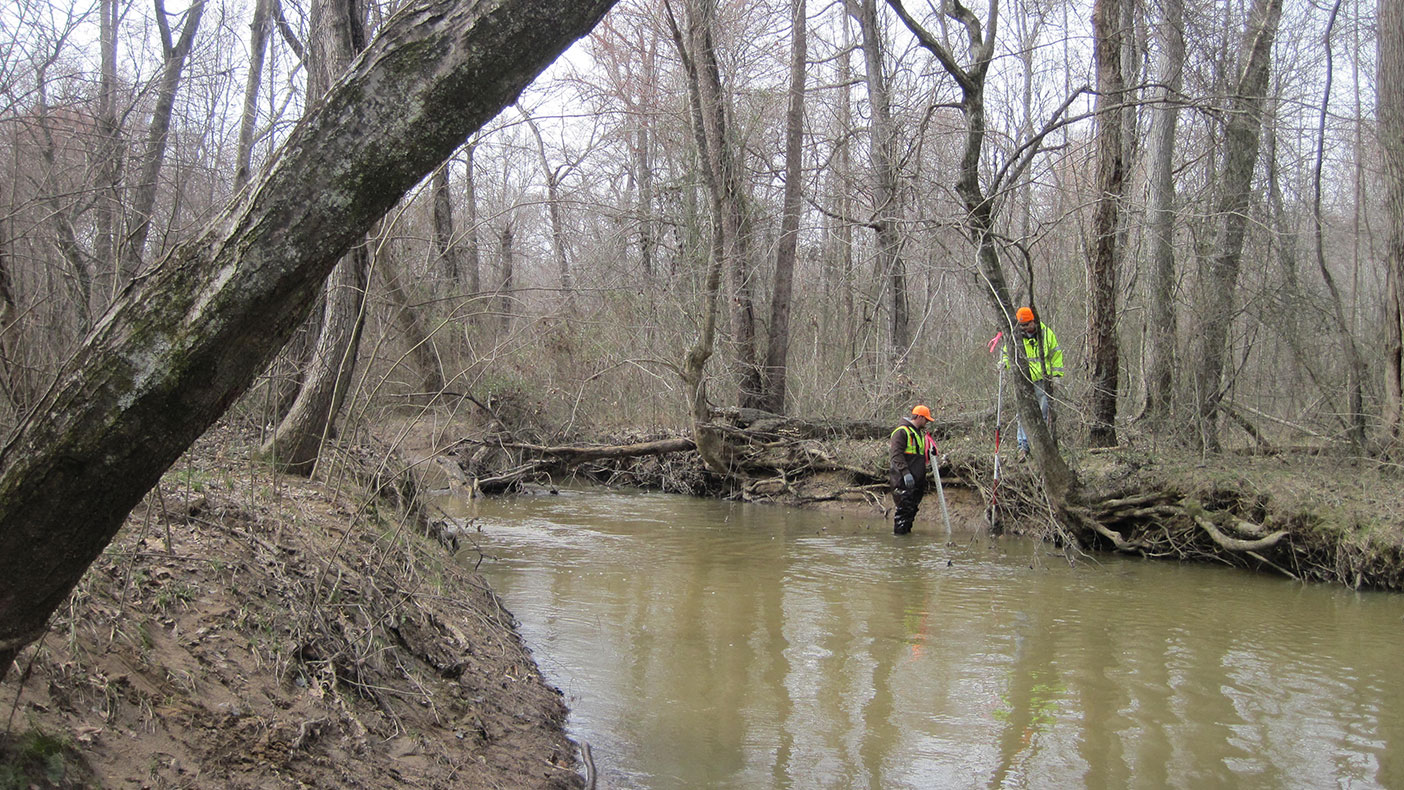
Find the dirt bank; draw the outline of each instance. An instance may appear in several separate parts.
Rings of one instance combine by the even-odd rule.
[[[544,682],[506,612],[480,577],[453,564],[440,544],[423,540],[403,514],[360,494],[350,465],[337,466],[324,484],[280,476],[247,461],[246,439],[224,428],[205,438],[131,517],[41,643],[25,650],[0,690],[6,720],[0,788],[63,787],[238,788],[559,788],[583,786],[574,745],[564,735],[565,706],[559,693]]]

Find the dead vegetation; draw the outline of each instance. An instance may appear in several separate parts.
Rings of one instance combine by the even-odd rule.
[[[416,523],[385,504],[353,493],[360,488],[280,477],[240,459],[238,436],[212,438],[164,479],[89,573],[43,641],[27,650],[0,690],[7,716],[5,765],[26,759],[35,765],[4,788],[113,786],[246,788],[579,787],[575,750],[564,734],[565,707],[559,694],[544,682],[506,612],[480,577],[454,564],[438,545],[420,538]]]

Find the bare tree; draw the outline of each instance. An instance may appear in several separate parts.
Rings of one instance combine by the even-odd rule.
[[[777,249],[766,358],[760,403],[762,408],[777,414],[785,413],[787,362],[790,332],[790,314],[794,271],[797,254],[802,192],[802,172],[801,167],[807,51],[807,17],[805,0],[794,0],[792,15],[792,44],[788,109],[786,116],[785,185],[779,243]]]
[[[459,264],[459,253],[455,240],[452,199],[449,180],[449,164],[446,163],[435,171],[431,178],[432,224],[432,233],[434,253],[449,283],[456,284],[461,276]]]
[[[1175,381],[1177,330],[1175,307],[1176,272],[1174,239],[1176,194],[1174,176],[1175,143],[1179,117],[1179,94],[1183,84],[1185,53],[1183,0],[1163,0],[1161,23],[1157,26],[1162,42],[1156,105],[1153,109],[1148,181],[1148,216],[1147,227],[1150,266],[1148,293],[1148,362],[1145,415],[1152,431],[1163,431],[1170,423]]]
[[[1404,436],[1404,5],[1392,0],[1378,0],[1377,47],[1378,73],[1376,81],[1379,140],[1384,160],[1384,182],[1387,235],[1384,257],[1386,271],[1384,367],[1385,410],[1383,416],[1384,428],[1388,439],[1397,444]]]
[[[499,275],[499,330],[504,334],[510,330],[514,308],[513,304],[515,285],[515,244],[514,221],[510,214],[504,217],[499,237],[498,269]]]
[[[272,0],[255,0],[254,12],[250,28],[250,56],[237,149],[237,160],[234,182],[237,189],[243,187],[248,182],[255,127],[257,123],[257,106],[268,39],[273,24],[271,9]]]
[[[17,338],[20,311],[12,283],[11,244],[7,221],[0,219],[0,389],[14,414],[22,414],[27,410],[33,394],[22,373],[23,367],[18,352],[20,345]]]
[[[1209,254],[1202,310],[1204,324],[1199,334],[1195,396],[1198,437],[1201,448],[1216,452],[1220,446],[1216,418],[1226,389],[1223,376],[1229,328],[1234,316],[1233,307],[1237,287],[1254,171],[1258,157],[1263,107],[1266,100],[1272,44],[1282,11],[1282,0],[1254,0],[1242,48],[1242,67],[1232,96],[1226,124],[1217,218],[1221,224],[1215,248]]]
[[[117,229],[120,213],[120,192],[125,150],[122,144],[117,108],[117,52],[119,23],[118,0],[99,0],[100,28],[99,40],[100,54],[99,96],[96,124],[98,138],[94,160],[95,228],[94,256],[100,274],[105,275],[109,283],[103,299],[104,304],[115,294],[117,283]]]
[[[132,192],[126,220],[126,240],[120,256],[119,282],[126,282],[140,272],[144,262],[147,238],[150,231],[161,170],[165,160],[174,103],[185,68],[185,63],[193,46],[205,5],[205,0],[195,0],[186,12],[179,39],[174,42],[163,0],[155,0],[156,12],[155,17],[161,37],[164,61],[155,107],[147,131],[147,138],[138,180]]]
[[[1366,438],[1364,399],[1365,360],[1356,343],[1346,319],[1343,298],[1326,262],[1322,210],[1323,168],[1326,140],[1326,125],[1334,74],[1332,35],[1342,0],[1337,0],[1332,8],[1323,38],[1326,55],[1326,75],[1319,118],[1316,158],[1313,176],[1313,217],[1316,257],[1319,271],[1330,295],[1337,342],[1347,363],[1347,432],[1353,444],[1358,448],[1363,448]]]
[[[400,270],[404,265],[402,261],[384,260],[376,269],[383,279],[393,318],[401,339],[407,346],[403,360],[407,362],[415,378],[416,395],[432,397],[445,389],[443,369],[434,336],[423,328],[420,315]],[[359,321],[350,330],[357,333],[361,332],[363,322]]]
[[[560,184],[564,174],[570,169],[567,163],[553,168],[547,155],[544,138],[538,125],[527,109],[519,103],[517,107],[532,134],[547,190],[547,209],[551,232],[552,249],[558,272],[560,286],[569,305],[573,286],[561,203]]]
[[[464,180],[464,194],[465,226],[463,244],[464,284],[470,297],[477,297],[481,291],[481,261],[477,204],[475,168],[476,140],[470,140],[464,147],[463,151],[465,167]]]
[[[1105,447],[1117,444],[1115,422],[1118,396],[1119,351],[1117,333],[1118,249],[1120,207],[1125,179],[1123,113],[1125,79],[1122,70],[1123,41],[1121,0],[1096,0],[1093,13],[1094,45],[1097,79],[1096,205],[1092,220],[1091,252],[1088,259],[1088,330],[1091,385],[1089,393],[1090,441],[1093,446]]]
[[[689,94],[693,104],[694,139],[702,160],[704,180],[711,198],[713,221],[720,229],[721,254],[729,277],[732,331],[739,371],[739,406],[759,409],[763,387],[757,358],[752,273],[752,253],[753,222],[748,191],[742,177],[741,166],[731,130],[733,112],[723,87],[716,49],[716,0],[688,0],[688,27],[685,37],[669,11],[675,45],[685,65]]]
[[[13,433],[0,456],[0,679],[20,649],[37,639],[93,559],[106,547],[130,510],[189,445],[232,403],[301,323],[326,274],[395,202],[443,161],[468,135],[515,100],[521,89],[607,11],[613,0],[481,0],[475,3],[427,0],[401,8],[344,78],[297,127],[263,176],[191,241],[179,247],[120,300],[63,366],[57,381]]]
[[[890,302],[889,322],[891,363],[895,369],[900,369],[906,358],[911,342],[905,265],[901,256],[901,238],[899,233],[898,162],[894,125],[891,116],[891,100],[884,68],[882,37],[876,10],[876,0],[859,0],[847,6],[859,26],[866,70],[866,83],[871,116],[869,153],[872,170],[872,224],[877,240],[877,264],[879,276],[884,279]]]

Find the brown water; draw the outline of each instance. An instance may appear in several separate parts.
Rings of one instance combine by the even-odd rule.
[[[948,540],[936,521],[919,521],[913,535],[895,537],[883,520],[645,493],[566,491],[559,496],[526,496],[458,504],[481,528],[482,569],[516,617],[538,661],[571,706],[570,733],[591,745],[602,788],[1161,788],[1404,788],[1404,596],[1350,591],[1235,571],[1096,556],[1071,566],[1046,546],[958,531]]]

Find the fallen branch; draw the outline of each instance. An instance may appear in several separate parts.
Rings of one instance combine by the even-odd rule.
[[[1254,551],[1248,551],[1247,554],[1260,562],[1273,568],[1296,581],[1301,581],[1300,578],[1291,572],[1267,559],[1260,554]]]
[[[592,460],[637,457],[678,452],[696,451],[696,443],[691,438],[674,438],[647,442],[619,445],[585,445],[549,446],[526,443],[503,442],[500,446],[504,448],[524,450],[529,452],[561,458],[572,465]]]

